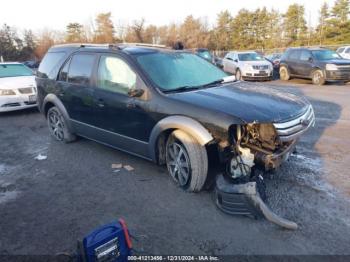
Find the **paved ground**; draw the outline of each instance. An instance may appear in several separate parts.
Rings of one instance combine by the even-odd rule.
[[[164,168],[143,160],[84,139],[71,144],[63,144],[53,141],[49,136],[44,118],[35,110],[4,114],[0,116],[0,254],[54,254],[58,252],[74,250],[77,239],[96,227],[119,217],[125,217],[132,232],[138,239],[135,246],[139,253],[148,254],[350,254],[350,153],[350,85],[332,85],[317,87],[310,85],[308,81],[293,80],[287,84],[276,81],[270,84],[308,97],[314,106],[317,120],[316,127],[301,139],[298,149],[300,153],[291,157],[290,161],[267,181],[269,204],[277,213],[298,223],[301,227],[295,232],[283,230],[263,220],[258,221],[243,217],[231,217],[220,212],[215,208],[210,191],[194,194],[185,193],[174,185]],[[111,163],[129,164],[136,169],[131,172],[123,170],[117,173],[112,172]],[[39,161],[34,159],[40,153],[47,156],[46,160]]]

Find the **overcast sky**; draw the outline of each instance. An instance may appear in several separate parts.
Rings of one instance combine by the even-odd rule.
[[[313,26],[316,23],[320,7],[324,1],[322,0],[171,0],[69,0],[5,0],[0,2],[0,26],[4,23],[22,29],[32,29],[35,31],[46,28],[50,28],[58,30],[65,30],[65,26],[70,22],[78,22],[83,24],[87,24],[94,19],[95,15],[100,12],[112,12],[114,22],[117,24],[130,22],[136,19],[145,18],[147,24],[165,25],[171,22],[181,22],[186,16],[191,14],[197,17],[206,17],[211,25],[216,22],[216,15],[221,11],[227,9],[233,14],[236,14],[239,9],[244,8],[253,10],[259,7],[275,8],[281,12],[285,12],[288,6],[293,3],[304,4],[306,11],[306,20],[309,21],[309,15]],[[332,5],[334,0],[325,1]]]

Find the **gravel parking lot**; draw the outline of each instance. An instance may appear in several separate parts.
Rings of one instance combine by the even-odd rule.
[[[185,193],[174,185],[165,168],[85,139],[69,144],[61,144],[50,138],[44,117],[35,110],[7,113],[0,116],[0,254],[51,254],[74,251],[77,240],[93,229],[120,217],[125,218],[132,233],[136,238],[134,245],[139,254],[249,254],[294,254],[350,254],[350,121],[350,85],[339,85],[335,84],[318,87],[305,80],[293,80],[286,83],[278,81],[264,83],[308,97],[315,108],[317,125],[300,140],[297,155],[292,155],[290,161],[266,180],[268,191],[268,202],[272,209],[282,216],[297,222],[300,227],[297,231],[284,230],[264,220],[255,220],[244,217],[233,217],[216,210],[210,190],[196,194]],[[114,162],[132,166],[135,170],[114,172],[111,166]],[[46,160],[34,160],[40,154],[47,156]]]

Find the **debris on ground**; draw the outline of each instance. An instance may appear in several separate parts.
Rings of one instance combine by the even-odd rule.
[[[113,169],[121,169],[122,168],[122,164],[118,163],[119,164],[112,164],[111,167]]]
[[[40,154],[39,155],[35,157],[35,159],[41,161],[42,160],[46,160],[47,158],[47,156]]]
[[[132,171],[135,169],[131,166],[129,165],[125,165],[123,166],[125,170],[126,169],[128,171]]]

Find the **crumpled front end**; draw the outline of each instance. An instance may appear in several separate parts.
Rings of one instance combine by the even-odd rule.
[[[293,151],[297,142],[301,135],[307,131],[315,122],[314,112],[311,104],[306,111],[301,115],[290,120],[276,123],[267,123],[261,124],[257,123],[253,123],[242,125],[236,127],[236,134],[232,136],[235,144],[234,146],[234,153],[229,163],[229,172],[233,178],[237,178],[241,176],[246,176],[251,174],[251,169],[255,166],[265,170],[277,169],[289,156]]]
[[[275,123],[253,123],[235,126],[231,131],[231,151],[230,157],[227,162],[226,175],[221,175],[217,177],[216,184],[216,204],[222,211],[232,215],[244,215],[256,217],[262,215],[268,220],[284,228],[294,230],[298,228],[297,224],[279,216],[272,211],[264,201],[266,198],[262,170],[268,170],[277,168],[283,161],[287,159],[292,152],[300,136],[310,128],[315,122],[314,112],[311,104],[304,113],[295,118],[286,121]]]

